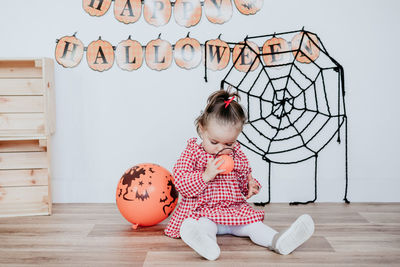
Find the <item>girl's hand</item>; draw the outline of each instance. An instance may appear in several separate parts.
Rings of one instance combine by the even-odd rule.
[[[203,180],[206,182],[208,182],[214,179],[216,175],[220,173],[226,171],[223,169],[218,169],[223,163],[224,161],[218,158],[214,158],[216,159],[209,159],[207,165],[205,172],[203,174]]]
[[[247,194],[246,199],[248,199],[254,195],[258,194],[260,188],[259,187],[257,183],[254,179],[251,174],[249,174],[248,179],[248,196]]]

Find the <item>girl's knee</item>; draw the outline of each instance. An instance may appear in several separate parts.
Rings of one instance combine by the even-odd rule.
[[[198,223],[205,231],[211,234],[216,235],[218,230],[217,225],[216,223],[209,219],[205,217],[201,217],[200,219],[199,217]]]
[[[232,234],[232,227],[234,226],[219,224],[216,226],[218,227],[218,231],[217,234],[219,235]]]

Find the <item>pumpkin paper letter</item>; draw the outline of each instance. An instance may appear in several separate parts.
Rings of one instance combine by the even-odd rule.
[[[263,0],[234,0],[235,5],[239,12],[245,15],[252,15],[256,13],[262,8],[263,4]]]
[[[221,70],[225,68],[229,62],[230,56],[230,49],[227,43],[219,39],[213,39],[215,40],[210,40],[205,44],[207,44],[205,48],[206,49],[205,53],[207,62],[206,63],[208,68],[215,71],[216,70]]]
[[[166,69],[171,65],[172,61],[172,47],[170,43],[168,41],[158,38],[158,39],[150,41],[146,46],[146,50],[145,54],[146,59],[146,63],[150,69],[161,71]]]
[[[114,5],[114,15],[117,20],[126,24],[133,23],[137,21],[140,17],[142,8],[141,1],[142,0],[115,0]]]
[[[245,72],[247,72],[250,68],[250,71],[254,71],[259,65],[259,60],[256,53],[259,53],[259,47],[255,43],[247,41],[247,45],[245,47],[243,42],[240,43],[236,45],[235,46],[232,53],[232,60],[234,64],[236,60],[235,68],[240,71]],[[245,50],[242,52],[243,48]]]
[[[111,68],[113,64],[114,60],[114,51],[112,46],[109,42],[105,41],[104,41],[99,38],[99,40],[91,42],[88,46],[86,55],[87,59],[87,62],[90,68],[94,70],[102,72]]]
[[[84,46],[82,42],[78,39],[74,36],[66,36],[60,39],[57,43],[55,53],[55,57],[57,62],[61,65],[65,67],[69,67],[71,68],[77,66],[80,62],[83,56],[84,50]]]
[[[171,16],[172,8],[171,4],[169,0],[145,0],[144,5],[144,17],[147,22],[152,25],[157,26],[161,26],[167,24]]]
[[[202,51],[200,43],[195,39],[187,37],[186,38],[180,39],[175,45],[174,58],[175,56],[175,63],[180,67],[186,69],[192,69],[196,67],[201,63],[202,55]]]
[[[296,58],[297,61],[301,63],[310,63],[311,61],[315,61],[319,56],[318,40],[316,36],[312,34],[309,33],[305,34],[302,32],[300,32],[293,37],[291,44],[292,46],[293,54]],[[298,50],[300,46],[300,50],[298,52]],[[310,39],[309,37],[311,37],[311,41]],[[301,41],[301,46],[300,44]]]
[[[201,18],[202,13],[202,9],[201,5],[200,0],[177,0],[175,1],[174,10],[174,16],[177,23],[182,26],[189,27],[196,26],[194,25],[198,24]]]
[[[222,24],[226,22],[231,18],[233,11],[231,0],[205,0],[204,4],[206,17],[210,22],[218,24]]]
[[[92,16],[103,16],[108,10],[111,4],[112,0],[83,0],[83,7],[86,12]]]
[[[118,45],[115,52],[116,56],[116,60],[117,64],[121,69],[129,71],[136,70],[141,67],[143,60],[143,50],[141,44],[138,42],[129,38],[128,39],[121,42]]]
[[[290,61],[289,46],[286,40],[282,38],[278,38],[274,37],[265,42],[262,49],[263,57],[264,62],[266,66],[272,66],[289,63]]]

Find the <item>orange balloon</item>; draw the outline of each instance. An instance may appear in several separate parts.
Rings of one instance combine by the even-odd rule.
[[[224,154],[225,155],[220,155],[218,158],[224,161],[220,167],[218,168],[221,169],[225,169],[225,171],[220,173],[221,174],[227,174],[231,172],[234,168],[234,161],[232,157]],[[219,160],[218,160],[217,163],[221,161]]]
[[[133,224],[134,230],[139,226],[150,226],[155,225],[167,218],[174,210],[178,201],[178,192],[174,185],[174,179],[170,172],[164,168],[156,164],[148,163],[139,164],[127,170],[121,178],[118,184],[116,194],[116,203],[120,212],[124,218]]]

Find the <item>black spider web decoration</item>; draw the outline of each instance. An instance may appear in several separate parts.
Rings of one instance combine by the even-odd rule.
[[[241,55],[239,55],[221,83],[221,89],[226,90],[231,87],[235,88],[241,97],[242,101],[245,100],[248,114],[248,123],[244,128],[239,138],[239,142],[245,147],[262,157],[268,164],[268,202],[255,204],[262,205],[270,203],[271,197],[271,164],[294,164],[309,160],[314,160],[314,199],[306,202],[290,202],[291,205],[314,203],[317,198],[317,177],[318,155],[336,135],[339,145],[341,141],[341,129],[344,128],[345,136],[345,189],[344,202],[349,203],[347,198],[348,180],[348,156],[347,119],[345,105],[344,71],[342,66],[330,56],[317,35],[308,31],[303,30],[260,36],[246,37],[241,54],[247,48],[254,52],[260,64],[255,70],[250,71],[257,60],[253,61],[247,72],[240,72],[234,67]],[[264,53],[254,50],[245,41],[251,41],[259,46],[273,37],[282,38],[289,41],[289,48],[278,52]],[[284,61],[266,65],[262,58],[267,55],[289,59]],[[292,39],[296,34],[301,34],[299,45],[293,47]],[[305,58],[306,63],[302,63],[297,60],[300,56]]]

